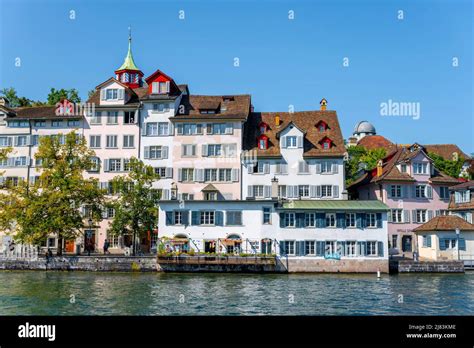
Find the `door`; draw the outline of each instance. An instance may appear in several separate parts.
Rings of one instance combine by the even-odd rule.
[[[74,240],[66,240],[65,243],[65,252],[68,253],[74,253],[74,244],[75,246]]]
[[[85,230],[85,250],[89,250],[92,252],[96,251],[95,250],[95,230]]]
[[[412,250],[412,237],[410,236],[403,236],[402,239],[402,251],[405,252],[411,252]]]
[[[270,254],[272,253],[271,248],[272,244],[271,240],[262,240],[261,242],[261,246],[262,254]]]
[[[215,253],[216,251],[216,242],[214,241],[205,241],[205,246],[204,251],[210,253]]]

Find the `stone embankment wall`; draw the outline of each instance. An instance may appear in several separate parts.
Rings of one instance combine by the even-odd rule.
[[[105,272],[109,271],[122,272],[157,272],[156,256],[135,257],[117,256],[103,256],[97,257],[75,256],[69,256],[59,257],[55,256],[48,259],[41,257],[36,260],[26,261],[28,260],[0,260],[0,270],[46,270],[69,271],[77,270],[78,271],[96,271]]]
[[[313,259],[306,259],[288,258],[287,267],[289,273],[368,273],[375,273],[379,271],[382,273],[389,273],[389,267],[388,260],[335,260]],[[283,257],[281,260],[282,264],[286,264],[286,261]]]
[[[391,262],[390,269],[395,272],[402,273],[461,273],[465,272],[464,265],[462,261],[422,261],[404,260],[400,260]]]

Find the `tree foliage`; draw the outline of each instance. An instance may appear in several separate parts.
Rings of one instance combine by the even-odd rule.
[[[152,188],[152,183],[159,178],[152,167],[146,165],[141,161],[135,158],[131,158],[129,163],[130,169],[128,175],[122,176],[116,176],[112,181],[112,186],[116,197],[108,206],[115,208],[115,216],[110,226],[111,233],[115,235],[131,235],[134,237],[133,248],[134,254],[137,238],[143,238],[157,226],[158,210],[157,204],[160,197],[157,191]]]
[[[64,99],[66,99],[71,102],[76,103],[80,103],[81,100],[76,89],[68,89],[70,90],[62,89],[56,90],[55,88],[51,88],[50,92],[47,97],[47,104],[50,105],[54,105]]]
[[[447,160],[440,156],[431,152],[427,154],[433,161],[435,168],[450,176],[454,178],[459,178],[461,171],[465,161],[464,157],[459,156],[457,160]]]
[[[37,245],[44,241],[52,234],[58,235],[58,254],[62,253],[62,239],[75,239],[83,234],[84,220],[80,207],[89,206],[90,217],[94,222],[101,220],[101,210],[104,203],[104,192],[99,189],[97,179],[84,179],[83,172],[92,166],[91,158],[95,153],[86,146],[85,138],[72,132],[66,135],[64,143],[60,139],[61,135],[41,138],[38,151],[34,158],[42,161],[40,178],[33,184],[22,182],[17,186],[7,186],[6,193],[0,197],[0,229],[15,234],[15,238],[23,243]]]
[[[357,178],[360,173],[360,169],[364,168],[367,170],[371,170],[375,168],[379,160],[385,158],[387,154],[386,149],[382,148],[370,149],[369,150],[364,147],[360,146],[351,146],[348,149],[349,160],[346,163],[346,184],[349,185]]]

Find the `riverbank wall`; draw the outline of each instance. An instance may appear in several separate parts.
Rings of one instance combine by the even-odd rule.
[[[424,261],[402,260],[390,260],[390,272],[393,273],[464,273],[465,271],[464,265],[463,261]]]
[[[80,256],[55,256],[50,258],[40,257],[35,260],[26,260],[12,259],[0,260],[0,270],[36,270],[69,271],[115,272],[157,272],[156,256],[150,256],[131,257],[123,256],[102,256],[98,257]]]

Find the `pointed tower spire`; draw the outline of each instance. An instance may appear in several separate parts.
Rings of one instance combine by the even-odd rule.
[[[128,47],[128,51],[124,61],[122,65],[115,71],[116,79],[123,83],[128,85],[132,88],[141,87],[142,85],[142,80],[143,74],[139,68],[136,65],[133,58],[131,47],[132,36],[131,35],[131,27],[129,27]]]

